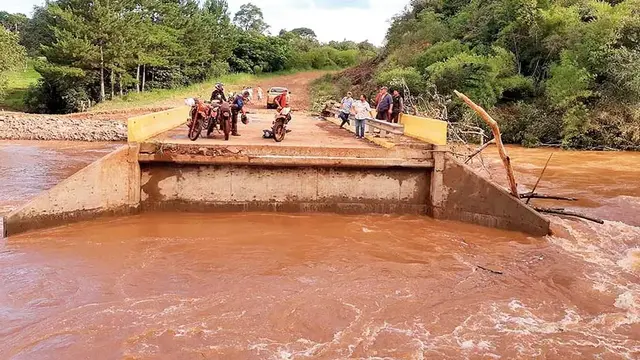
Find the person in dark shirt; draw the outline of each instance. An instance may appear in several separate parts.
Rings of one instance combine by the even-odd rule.
[[[231,105],[232,113],[232,124],[231,135],[236,136],[240,136],[237,130],[238,116],[239,113],[242,113],[242,118],[246,117],[246,113],[244,107],[245,102],[249,99],[249,91],[244,91],[243,93],[235,96],[233,100]]]
[[[404,111],[404,102],[402,97],[398,90],[394,89],[392,99],[392,109],[391,113],[390,122],[394,123],[398,123],[400,114]]]
[[[212,102],[217,101],[221,102],[225,102],[227,101],[226,97],[224,93],[224,85],[221,83],[217,83],[211,95],[210,101]]]
[[[391,115],[393,104],[392,98],[388,91],[388,87],[382,87],[380,97],[376,110],[377,110],[376,119],[381,120],[389,121]]]

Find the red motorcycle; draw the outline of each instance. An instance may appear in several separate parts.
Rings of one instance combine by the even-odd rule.
[[[231,111],[228,103],[217,103],[209,104],[197,99],[187,99],[186,104],[191,106],[190,115],[187,125],[189,129],[188,135],[189,139],[193,141],[197,140],[204,128],[207,128],[207,138],[218,127],[222,130],[225,136],[225,140],[228,140],[231,129]]]
[[[287,128],[288,123],[292,120],[291,112],[291,108],[287,107],[282,109],[281,109],[279,113],[277,114],[272,126],[272,130],[273,137],[276,142],[280,142],[284,140],[286,133],[291,132]]]

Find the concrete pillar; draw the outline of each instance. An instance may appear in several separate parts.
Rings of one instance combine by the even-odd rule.
[[[133,206],[137,206],[140,202],[141,196],[141,170],[139,160],[140,144],[136,143],[129,143],[128,146],[129,147],[127,160],[128,166],[128,173],[131,174],[129,179],[128,188],[128,204]]]
[[[433,218],[444,218],[444,182],[443,173],[445,165],[445,154],[446,147],[434,145],[433,150],[434,167],[431,176],[430,201],[429,201],[432,211]]]

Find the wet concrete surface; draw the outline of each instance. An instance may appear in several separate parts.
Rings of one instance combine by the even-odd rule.
[[[49,189],[85,166],[119,147],[123,143],[93,143],[62,141],[0,141],[0,194],[0,215],[8,213],[31,199],[43,191]]]
[[[284,141],[278,143],[271,139],[263,139],[263,130],[270,129],[276,114],[276,110],[254,109],[247,115],[250,122],[246,125],[239,122],[238,127],[239,137],[231,137],[229,141],[225,141],[222,132],[214,132],[210,138],[206,138],[206,130],[203,131],[200,138],[193,142],[187,138],[188,129],[185,121],[185,125],[159,135],[149,140],[151,142],[158,141],[175,144],[241,146],[251,145],[270,146],[295,146],[347,148],[373,148],[377,146],[365,140],[357,139],[352,133],[345,129],[340,129],[332,123],[304,112],[293,112],[293,118],[287,128],[292,131],[286,135]]]

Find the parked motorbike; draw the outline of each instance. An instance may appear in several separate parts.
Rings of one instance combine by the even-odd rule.
[[[207,128],[207,137],[209,137],[214,130],[219,127],[223,132],[225,136],[225,140],[228,140],[231,129],[231,111],[228,103],[222,103],[215,101],[209,104],[197,99],[190,98],[184,102],[189,106],[191,106],[190,115],[187,125],[189,129],[188,136],[190,140],[194,141],[198,139],[203,129]]]
[[[272,126],[272,131],[273,137],[276,142],[280,142],[284,140],[286,133],[290,131],[287,130],[287,124],[292,120],[291,113],[291,108],[287,107],[284,108],[277,114]]]

